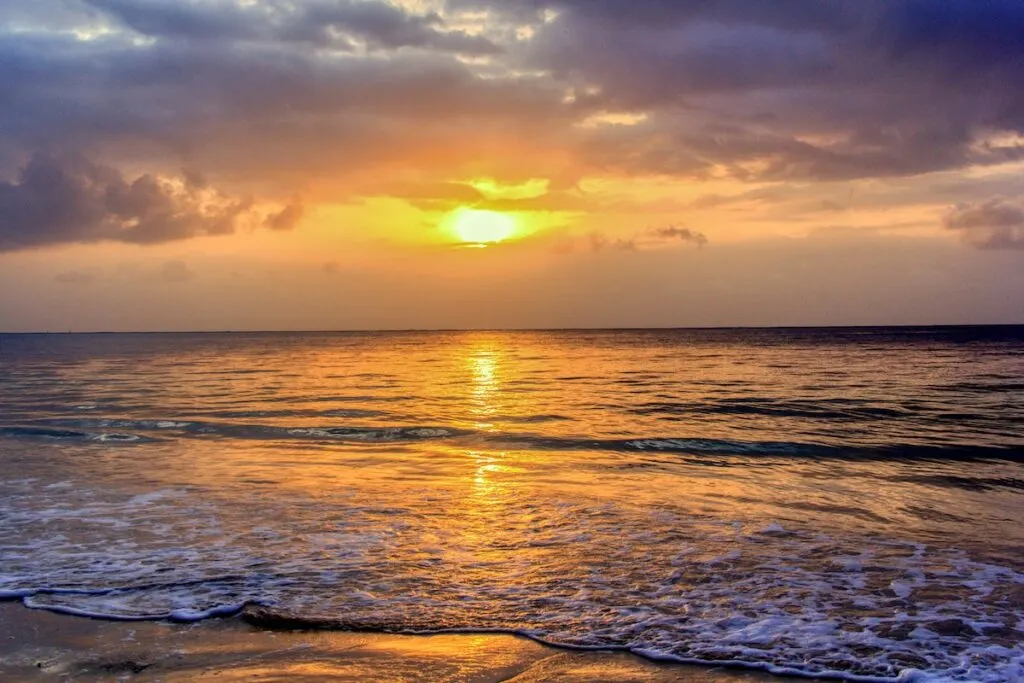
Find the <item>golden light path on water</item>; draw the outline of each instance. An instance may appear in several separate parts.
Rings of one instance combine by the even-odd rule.
[[[479,429],[494,429],[492,418],[498,413],[499,407],[497,401],[500,395],[500,386],[498,373],[501,369],[502,353],[500,345],[493,340],[485,339],[467,349],[466,357],[471,373],[471,399],[468,409],[475,420],[474,426]]]

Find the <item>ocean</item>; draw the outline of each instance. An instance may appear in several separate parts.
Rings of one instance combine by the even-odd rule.
[[[399,632],[510,632],[566,647],[625,650],[656,659],[745,666],[780,673],[859,680],[1018,681],[1024,674],[1024,326],[828,329],[0,335],[0,597],[40,609],[112,619],[199,620],[246,611],[253,623]]]

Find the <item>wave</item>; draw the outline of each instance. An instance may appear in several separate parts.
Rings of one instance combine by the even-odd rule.
[[[820,668],[809,671],[796,665],[777,664],[739,659],[672,656],[654,649],[609,644],[585,645],[562,642],[525,629],[507,628],[444,627],[380,620],[374,621],[302,616],[249,601],[219,605],[204,610],[186,609],[173,610],[161,615],[128,616],[107,614],[68,605],[34,605],[29,598],[44,592],[0,591],[0,601],[20,599],[27,607],[65,615],[112,621],[165,621],[175,623],[193,623],[209,619],[237,617],[252,627],[265,631],[330,631],[421,636],[449,634],[498,634],[524,637],[547,646],[576,651],[627,652],[652,661],[699,665],[723,666],[762,671],[781,676],[789,676],[819,680],[837,680],[861,683],[925,682],[933,679],[922,671],[906,670],[895,677],[862,674],[835,669]],[[50,591],[54,594],[73,594],[77,591]],[[95,591],[90,594],[105,594],[110,591]]]
[[[0,438],[16,439],[124,443],[144,443],[167,438],[224,438],[266,440],[299,440],[356,445],[365,444],[440,442],[476,448],[518,449],[548,451],[600,451],[679,454],[697,456],[874,460],[997,460],[1024,462],[1024,446],[1002,445],[892,443],[880,445],[842,445],[805,441],[740,440],[665,436],[643,436],[613,439],[547,435],[531,433],[483,431],[439,425],[399,426],[283,426],[252,423],[217,422],[171,419],[132,420],[126,419],[74,420],[56,419],[45,423],[0,426]],[[537,416],[534,420],[520,419],[520,423],[557,421],[560,416]],[[1019,482],[1013,480],[996,484],[1018,488]]]
[[[0,426],[0,438],[60,440],[65,441],[81,441],[120,442],[124,443],[153,441],[153,439],[134,433],[116,433],[100,432],[96,433],[76,430],[54,428],[34,426]]]
[[[637,508],[629,502],[556,498],[513,500],[481,518],[471,509],[459,513],[460,492],[382,502],[379,489],[364,496],[329,496],[309,506],[278,498],[218,499],[208,491],[182,487],[126,494],[104,484],[91,489],[66,482],[5,479],[0,514],[13,531],[1,541],[0,596],[38,609],[106,619],[194,621],[237,614],[259,628],[337,629],[409,633],[512,632],[554,645],[584,649],[621,649],[657,659],[720,665],[725,663],[773,672],[866,681],[1008,681],[1022,673],[1024,626],[1019,610],[1024,573],[1010,565],[978,560],[966,550],[933,546],[876,533],[831,532],[782,520],[709,517],[684,508]]]
[[[891,420],[913,417],[916,412],[900,407],[887,407],[874,405],[869,402],[849,399],[790,400],[766,400],[759,398],[743,398],[739,397],[700,402],[660,401],[643,403],[628,410],[637,415],[742,415],[790,418],[802,418],[840,422],[875,420]]]
[[[306,617],[256,604],[247,604],[240,607],[236,614],[250,626],[267,631],[335,631],[416,635],[461,634],[499,634],[525,637],[547,646],[578,651],[626,652],[654,661],[701,665],[726,666],[752,670],[759,670],[781,676],[791,676],[821,680],[841,680],[859,683],[892,683],[893,677],[861,675],[847,671],[821,669],[812,673],[794,666],[752,662],[748,660],[670,656],[652,649],[610,645],[584,645],[567,643],[545,637],[529,630],[509,628],[434,628],[382,621],[370,622],[342,619]],[[911,681],[916,677],[912,674],[899,676],[894,680]]]
[[[706,566],[729,575],[725,582],[710,580],[710,590],[696,587],[691,597],[668,601],[662,608],[639,604],[626,608],[626,595],[603,606],[589,600],[584,590],[569,602],[520,596],[523,605],[537,604],[549,615],[540,622],[515,607],[505,616],[475,616],[469,607],[447,614],[443,605],[425,597],[417,609],[400,608],[390,599],[353,589],[351,610],[331,599],[322,604],[335,613],[335,617],[278,605],[279,599],[260,590],[296,589],[297,575],[259,576],[231,575],[100,588],[29,588],[0,590],[0,600],[19,600],[28,607],[71,615],[112,620],[191,622],[235,616],[258,629],[273,631],[340,631],[426,635],[446,633],[503,633],[523,636],[548,645],[569,649],[625,651],[654,660],[753,669],[780,675],[865,682],[1016,681],[1024,670],[1024,654],[1018,645],[1024,621],[1012,628],[1002,625],[1011,612],[968,609],[953,597],[947,604],[913,601],[914,594],[969,580],[969,593],[986,596],[1000,587],[1021,585],[1024,576],[992,565],[962,565],[945,574],[909,563],[893,566],[873,564],[865,557],[836,557],[837,567],[808,577],[778,571],[767,577],[732,576],[737,557],[709,559]],[[850,632],[839,612],[848,602],[855,611],[882,614],[901,604],[893,617],[859,619],[860,633]],[[803,546],[800,536],[774,523],[757,533]],[[297,587],[304,595],[300,601],[315,610],[319,588],[314,584]],[[741,592],[753,591],[763,602],[744,600],[747,610],[731,607]],[[810,617],[803,591],[815,587]],[[662,591],[673,591],[671,576]],[[921,546],[916,559],[926,560]],[[588,619],[574,613],[590,612]]]

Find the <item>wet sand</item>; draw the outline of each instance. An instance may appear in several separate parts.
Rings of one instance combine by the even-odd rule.
[[[167,681],[433,681],[538,683],[542,681],[691,681],[697,683],[765,683],[784,680],[764,673],[732,669],[656,663],[626,653],[570,651],[541,645],[526,638],[508,635],[472,634],[418,636],[330,631],[276,631],[259,629],[237,617],[190,624],[105,621],[28,609],[16,602],[0,603],[0,680]]]

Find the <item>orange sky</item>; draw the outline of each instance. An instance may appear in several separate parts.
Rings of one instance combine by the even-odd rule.
[[[1024,14],[1015,3],[951,3],[942,14],[913,1],[766,4],[741,0],[716,4],[610,0],[284,1],[45,0],[23,6],[0,6],[0,59],[4,63],[0,150],[0,331],[63,329],[290,329],[857,324],[1024,322],[1023,94],[1006,84],[1024,79]]]

